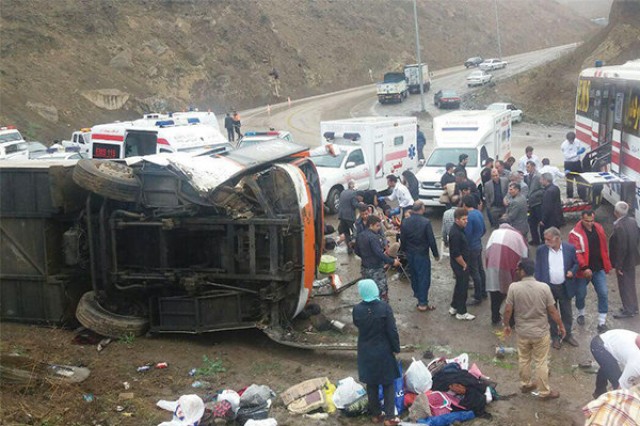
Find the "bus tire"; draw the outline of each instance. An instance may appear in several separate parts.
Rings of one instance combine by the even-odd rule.
[[[76,165],[73,172],[73,180],[81,187],[104,197],[119,201],[132,202],[137,201],[140,189],[140,185],[131,168],[123,164],[107,160],[80,159]]]
[[[149,321],[147,317],[128,316],[116,314],[107,310],[100,305],[96,297],[95,292],[89,291],[83,295],[78,304],[76,311],[76,316],[79,322],[85,327],[101,335],[114,338],[118,338],[127,335],[139,336],[144,335],[149,327]]]

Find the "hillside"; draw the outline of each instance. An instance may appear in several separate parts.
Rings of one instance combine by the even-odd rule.
[[[582,69],[594,66],[595,60],[601,60],[608,65],[622,64],[629,60],[640,58],[640,1],[615,0],[611,8],[609,25],[594,35],[572,53],[549,64],[542,69],[536,69],[513,78],[494,87],[475,93],[476,106],[480,108],[484,105],[495,101],[508,99],[522,107],[528,119],[548,123],[558,123],[572,126],[575,118],[575,100],[578,75]]]
[[[99,123],[139,116],[142,112],[182,109],[190,106],[218,112],[232,108],[244,108],[370,83],[369,69],[376,80],[385,72],[414,61],[413,7],[411,1],[323,0],[200,1],[193,0],[4,0],[0,21],[0,123],[16,124],[28,137],[47,141],[68,136],[73,129]],[[460,64],[468,55],[496,56],[495,13],[492,0],[418,0],[422,55],[434,69]],[[553,0],[512,0],[498,2],[503,56],[583,40],[598,28],[585,18]],[[275,81],[269,74],[275,68],[279,76],[277,98]]]

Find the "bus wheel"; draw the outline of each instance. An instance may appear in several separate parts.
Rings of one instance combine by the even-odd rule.
[[[73,180],[81,187],[104,197],[119,201],[132,202],[137,201],[140,189],[140,185],[131,168],[126,165],[106,160],[80,159],[76,165],[73,172]]]
[[[118,338],[127,335],[141,336],[146,332],[149,326],[149,320],[145,317],[121,315],[110,312],[100,305],[96,297],[95,292],[89,291],[83,295],[78,304],[76,311],[76,316],[79,322],[85,327],[99,334],[109,337]]]

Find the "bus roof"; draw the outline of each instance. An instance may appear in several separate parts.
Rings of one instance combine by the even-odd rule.
[[[580,74],[581,77],[602,78],[628,80],[640,80],[640,59],[629,61],[622,65],[616,65],[590,68],[584,69]]]

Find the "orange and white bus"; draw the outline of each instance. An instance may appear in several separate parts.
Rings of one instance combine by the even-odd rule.
[[[584,166],[591,167],[592,172],[608,172],[617,177],[630,182],[635,182],[635,196],[624,196],[625,200],[632,201],[636,220],[640,227],[640,60],[633,60],[622,65],[587,68],[580,73],[577,92],[575,127],[576,139],[590,151],[585,156]],[[611,203],[619,202],[623,195],[622,185],[618,183],[604,185],[602,196]]]

